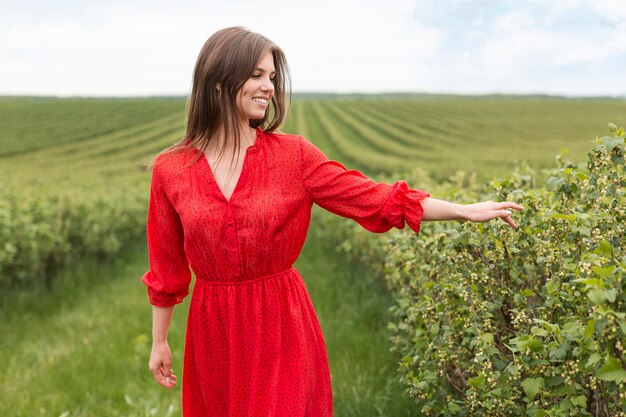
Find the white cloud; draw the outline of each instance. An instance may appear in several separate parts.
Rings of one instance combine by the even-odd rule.
[[[27,93],[80,94],[130,94],[187,93],[197,53],[207,37],[221,27],[243,25],[272,39],[284,48],[292,69],[295,90],[374,90],[388,88],[401,89],[408,78],[420,72],[411,67],[411,62],[427,59],[436,52],[437,30],[430,28],[421,29],[412,22],[410,2],[397,2],[392,9],[380,1],[318,2],[302,9],[294,9],[293,2],[279,1],[274,3],[241,2],[223,3],[218,7],[204,3],[184,3],[174,6],[147,8],[145,4],[114,4],[110,6],[99,5],[86,13],[98,16],[98,24],[78,19],[75,13],[35,25],[11,25],[3,31],[4,42],[1,53],[10,64],[0,71],[3,79],[12,78],[12,85],[0,81],[0,89]],[[46,76],[41,76],[41,68],[45,68]],[[9,75],[18,72],[19,77]]]
[[[512,2],[402,1],[363,0],[300,2],[282,0],[213,2],[189,1],[172,2],[162,1],[103,1],[0,1],[0,94],[119,95],[185,94],[189,92],[193,67],[200,48],[209,35],[223,27],[241,25],[263,34],[277,43],[285,50],[292,71],[294,91],[330,91],[533,92],[549,92],[565,94],[604,94],[624,85],[618,72],[609,65],[603,76],[590,81],[588,67],[626,58],[626,7],[620,2]]]
[[[626,7],[623,0],[597,0],[595,1],[585,2],[585,6],[589,8],[590,13],[601,17],[610,21],[623,24],[626,19]]]
[[[441,90],[471,93],[491,92],[512,93],[546,93],[572,95],[624,94],[626,90],[618,67],[610,64],[613,59],[626,63],[626,34],[623,21],[608,23],[590,13],[585,3],[556,2],[556,5],[538,10],[530,8],[519,8],[501,13],[487,26],[464,30],[467,38],[472,39],[471,49],[462,50],[459,56],[459,65],[446,70],[445,78],[449,81],[448,87]],[[598,68],[604,68],[599,77]]]
[[[410,10],[400,12],[396,9],[385,8],[382,4],[371,7],[358,6],[356,1],[351,4],[345,3],[330,10],[322,8],[306,13],[309,18],[317,23],[308,29],[308,33],[295,37],[285,45],[294,72],[295,86],[303,89],[345,91],[380,91],[386,89],[403,89],[415,79],[425,79],[426,73],[424,63],[436,56],[440,46],[440,37],[437,29],[423,26],[412,19]],[[307,51],[305,53],[295,53],[298,49]]]

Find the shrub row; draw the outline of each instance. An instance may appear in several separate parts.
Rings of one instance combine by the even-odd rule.
[[[586,164],[575,164],[560,155],[545,187],[535,188],[532,171],[527,167],[518,167],[512,177],[480,186],[461,175],[433,196],[466,203],[484,200],[513,200],[524,206],[525,211],[514,214],[520,227],[514,231],[500,221],[484,223],[425,223],[419,236],[401,231],[389,232],[384,239],[369,236],[352,223],[341,235],[350,237],[339,246],[354,257],[382,268],[396,302],[391,309],[396,320],[389,325],[393,347],[402,357],[399,369],[408,393],[421,405],[424,415],[545,416],[626,416],[626,256],[622,245],[626,228],[626,178],[624,174],[624,131],[610,124],[612,137],[597,138]]]
[[[105,193],[95,193],[91,190],[73,189],[57,194],[51,194],[34,189],[22,190],[12,190],[0,187],[0,288],[33,286],[43,282],[50,287],[58,270],[79,257],[91,255],[104,259],[120,251],[125,243],[138,236],[145,230],[145,221],[147,213],[147,193],[115,190]]]

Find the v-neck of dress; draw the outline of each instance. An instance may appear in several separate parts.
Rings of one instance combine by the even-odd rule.
[[[235,195],[238,191],[242,182],[244,175],[246,172],[246,166],[249,164],[246,164],[247,158],[249,153],[257,151],[259,147],[261,138],[262,137],[260,128],[256,128],[256,136],[254,144],[246,148],[242,165],[242,168],[232,193],[228,199],[220,187],[215,176],[208,160],[206,156],[205,152],[202,152],[202,159],[205,164],[209,174],[209,176],[212,180],[213,184],[219,193],[222,199],[226,201],[227,204],[231,203]]]

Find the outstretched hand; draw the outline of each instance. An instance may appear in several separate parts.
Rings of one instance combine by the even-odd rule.
[[[513,202],[500,202],[486,201],[484,202],[464,205],[465,214],[465,218],[470,221],[477,222],[485,222],[499,217],[513,228],[517,228],[516,224],[512,218],[510,209],[523,210],[523,207]]]
[[[517,229],[517,226],[511,217],[512,212],[509,209],[523,210],[523,207],[513,202],[497,202],[489,201],[471,204],[463,204],[453,203],[443,200],[427,197],[420,201],[423,211],[423,220],[431,221],[444,220],[464,220],[476,222],[485,222],[499,217],[512,227]]]

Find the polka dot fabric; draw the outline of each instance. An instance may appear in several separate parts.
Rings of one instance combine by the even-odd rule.
[[[264,132],[258,127],[255,144],[247,148],[240,177],[230,199],[223,195],[204,156],[188,167],[198,150],[194,148],[159,157],[152,173],[147,228],[150,268],[142,277],[152,305],[169,306],[182,302],[189,291],[192,270],[196,278],[189,310],[184,357],[182,392],[184,417],[230,416],[235,417],[329,417],[333,415],[331,382],[325,342],[316,313],[301,275],[293,266],[305,241],[313,203],[341,216],[351,218],[372,232],[380,233],[406,225],[418,233],[423,211],[419,201],[430,194],[409,188],[405,181],[399,180],[392,185],[373,181],[356,170],[347,170],[342,164],[328,159],[317,147],[301,136]]]

